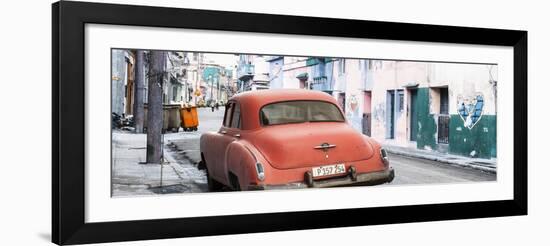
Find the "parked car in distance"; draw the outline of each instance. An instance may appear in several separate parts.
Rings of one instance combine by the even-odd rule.
[[[204,133],[200,139],[201,162],[198,167],[206,169],[209,190],[217,191],[227,187],[234,190],[254,190],[358,185],[372,185],[390,182],[394,179],[394,170],[389,165],[389,160],[385,150],[375,140],[356,131],[346,122],[342,110],[338,107],[335,99],[325,92],[296,89],[280,89],[243,92],[232,97],[226,105],[224,118],[219,131]]]

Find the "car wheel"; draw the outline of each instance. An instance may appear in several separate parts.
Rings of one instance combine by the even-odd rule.
[[[221,191],[223,187],[223,185],[212,178],[207,168],[207,177],[208,191],[212,192]]]
[[[235,191],[241,191],[241,189],[239,181],[237,176],[231,172],[230,171],[229,176],[231,188],[232,189]]]
[[[306,183],[306,184],[309,188],[313,187],[313,175],[311,171],[307,171],[307,173],[306,171],[304,175],[304,179]]]

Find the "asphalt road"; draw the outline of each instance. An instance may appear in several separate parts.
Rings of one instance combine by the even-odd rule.
[[[388,185],[419,184],[448,183],[470,182],[489,181],[496,181],[496,174],[469,168],[450,165],[450,164],[417,158],[407,157],[393,154],[389,154],[390,160],[390,165],[395,169],[396,175],[394,181]]]
[[[478,182],[483,181],[496,181],[496,175],[478,170],[462,167],[452,165],[424,159],[407,157],[393,154],[390,154],[390,165],[396,170],[396,176],[393,182],[385,185],[429,184],[438,183]],[[166,134],[165,137],[175,159],[183,165],[196,165],[200,159],[199,146],[199,139],[201,134],[208,131],[217,131],[221,124],[224,112],[224,108],[220,107],[218,111],[213,112],[208,108],[199,108],[199,124],[198,131],[194,132],[183,132]]]

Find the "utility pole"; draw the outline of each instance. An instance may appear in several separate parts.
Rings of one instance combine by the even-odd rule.
[[[201,79],[202,75],[201,70],[201,53],[197,53],[197,61],[198,59],[197,66],[197,79],[195,83],[195,105],[197,105],[198,90],[199,90],[201,83]]]
[[[136,86],[134,92],[134,106],[133,110],[134,114],[135,132],[138,133],[143,133],[144,123],[144,113],[145,79],[145,52],[142,50],[137,50],[135,53],[136,60],[135,71],[135,84]]]
[[[147,120],[148,124],[147,131],[147,149],[146,162],[153,164],[162,164],[162,138],[163,116],[163,84],[166,73],[166,65],[167,53],[163,51],[151,51],[150,54],[148,89],[148,111]]]

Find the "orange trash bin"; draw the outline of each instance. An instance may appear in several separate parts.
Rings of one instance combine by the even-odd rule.
[[[183,107],[180,109],[181,125],[184,131],[197,131],[199,122],[198,118],[197,109],[194,105],[193,107]]]

